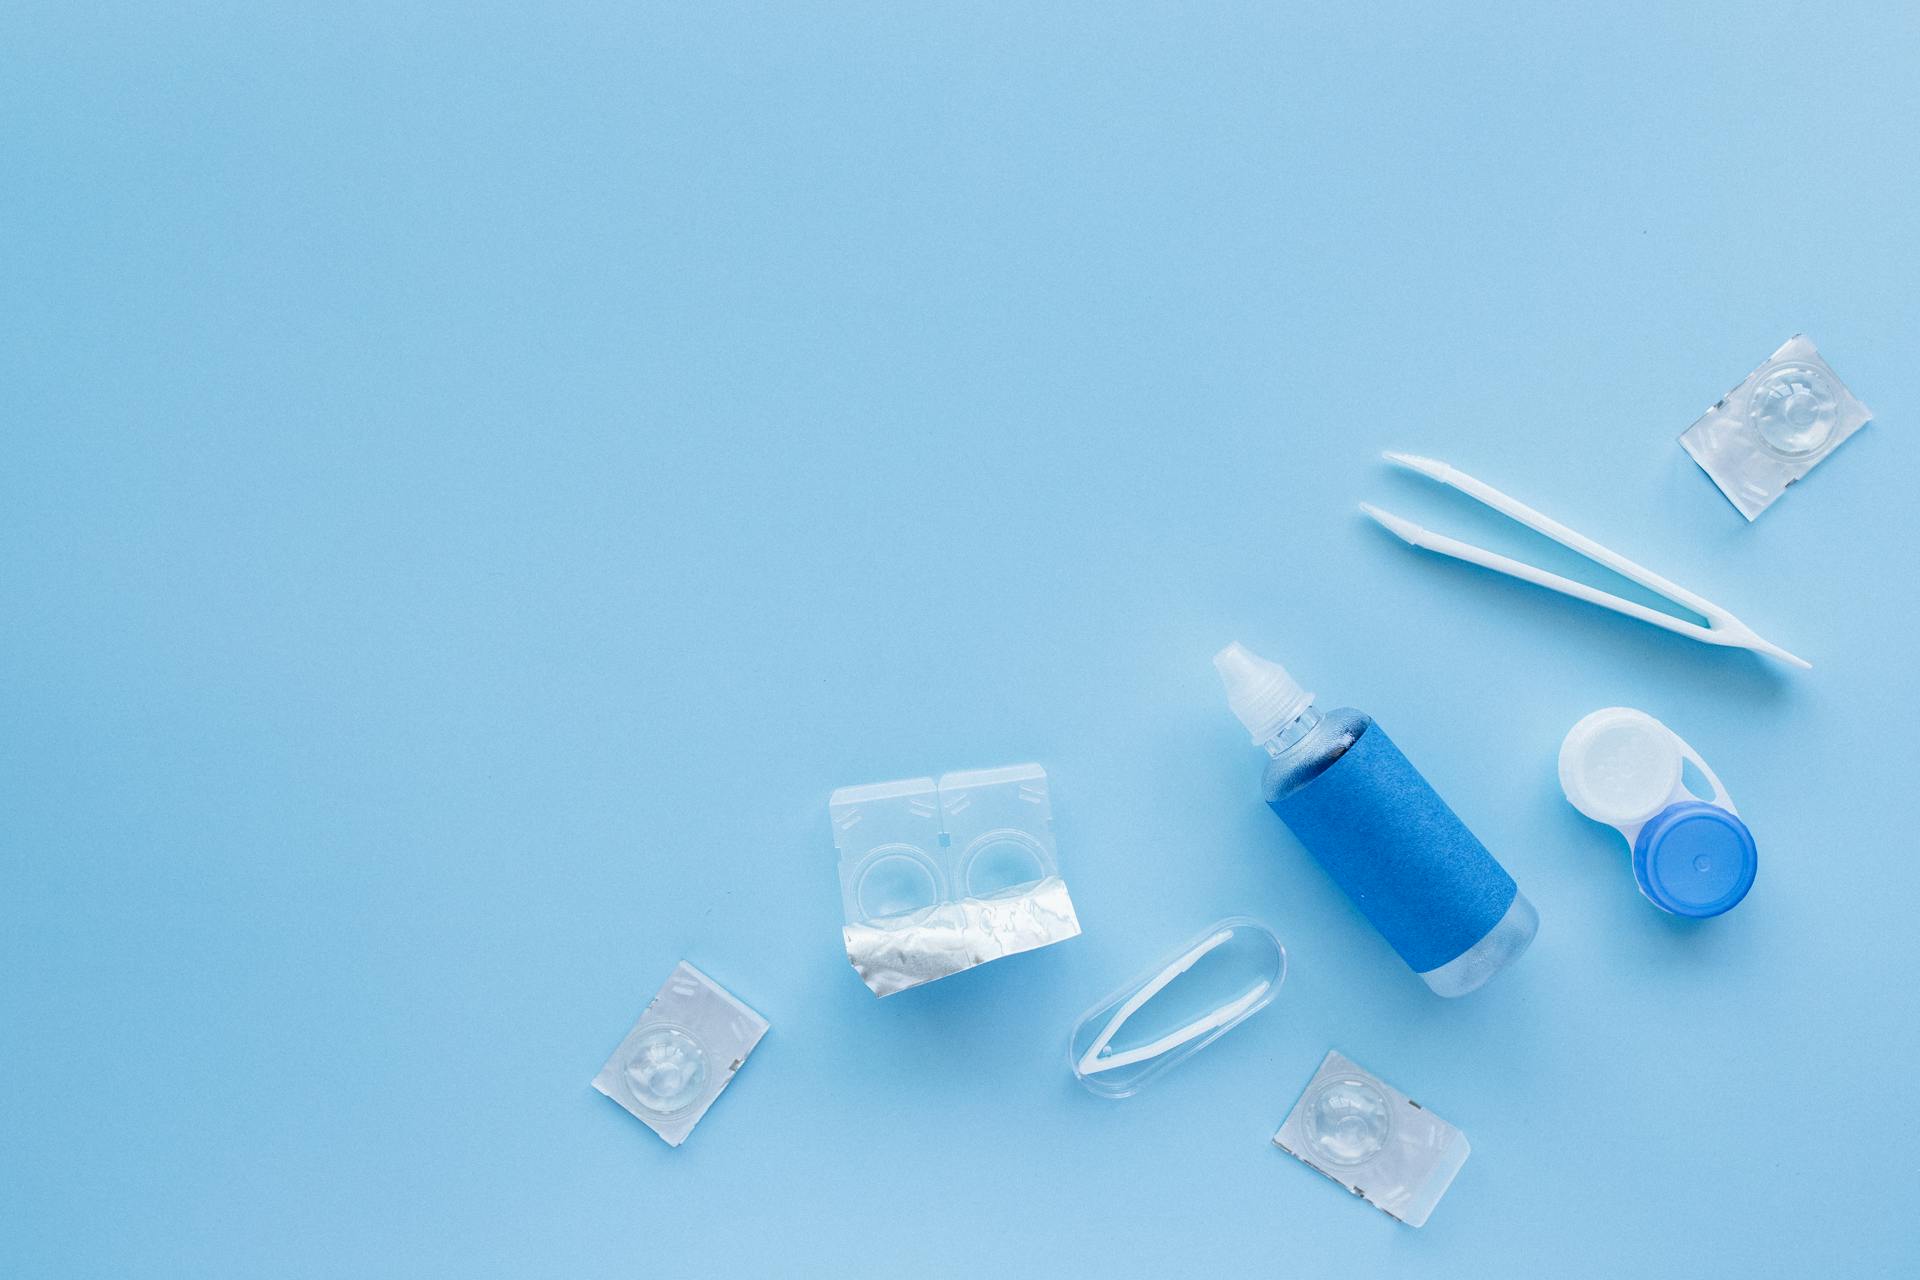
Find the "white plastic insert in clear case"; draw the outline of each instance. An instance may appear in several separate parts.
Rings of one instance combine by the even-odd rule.
[[[1248,917],[1232,917],[1212,925],[1088,1011],[1076,1024],[1068,1045],[1069,1067],[1084,1087],[1100,1096],[1118,1100],[1132,1095],[1272,1002],[1286,976],[1286,949],[1269,929]]]
[[[1803,334],[1793,336],[1682,434],[1679,442],[1749,522],[1754,519],[1871,418],[1871,411],[1853,395]]]
[[[1464,1133],[1336,1051],[1330,1051],[1274,1138],[1275,1145],[1400,1221],[1414,1227],[1423,1226],[1468,1157],[1470,1148]]]
[[[887,996],[999,958],[1078,936],[1079,922],[1056,861],[1046,772],[1034,763],[837,789],[828,805],[838,854],[845,923],[843,937],[849,961],[875,995]]]

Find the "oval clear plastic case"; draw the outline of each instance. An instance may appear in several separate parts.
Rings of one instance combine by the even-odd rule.
[[[1285,980],[1287,961],[1284,947],[1268,927],[1248,917],[1231,917],[1211,925],[1084,1014],[1074,1028],[1068,1047],[1069,1065],[1076,1078],[1095,1095],[1115,1099],[1129,1097],[1269,1004]]]

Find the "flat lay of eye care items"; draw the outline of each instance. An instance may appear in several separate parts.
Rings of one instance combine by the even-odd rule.
[[[1523,959],[1543,922],[1517,880],[1367,712],[1323,705],[1281,665],[1232,640],[1211,658],[1227,705],[1265,757],[1262,796],[1296,847],[1274,832],[1274,857],[1309,856],[1435,998],[1464,999]],[[828,802],[846,922],[841,941],[852,969],[874,996],[912,998],[911,990],[996,961],[1069,941],[1099,923],[1080,920],[1064,876],[1083,851],[1055,851],[1047,768],[1029,763],[837,789]],[[1564,795],[1582,814],[1625,835],[1639,891],[1659,910],[1704,927],[1745,900],[1758,878],[1757,840],[1704,758],[1648,712],[1618,706],[1596,710],[1567,731],[1556,765]],[[1281,935],[1267,922],[1233,913],[1179,943],[1142,941],[1168,950],[1089,1009],[1066,1034],[1066,1069],[1095,1098],[1127,1100],[1283,999],[1290,960]],[[1407,1226],[1422,1227],[1467,1162],[1466,1134],[1331,1048],[1273,1138],[1275,1146]],[[1870,417],[1806,338],[1797,335],[1686,431],[1680,442],[1750,522]],[[595,1086],[678,1146],[740,1067],[768,1023],[686,962],[596,1078]],[[1426,529],[1365,503],[1359,511],[1403,541],[1714,646],[1750,651],[1799,670],[1813,663],[1762,636],[1725,609],[1444,462],[1388,451],[1384,461],[1433,478],[1707,621],[1700,624]],[[1418,1061],[1391,1064],[1394,1077],[1418,1079]],[[1769,631],[1789,621],[1769,614]]]
[[[9,335],[0,345],[0,998],[0,1280],[415,1280],[419,1277],[1051,1280],[1294,1275],[1377,1280],[1920,1280],[1920,1098],[1902,1068],[1920,1060],[1919,816],[1920,567],[1920,6],[1145,3],[137,4],[15,0],[0,9]]]

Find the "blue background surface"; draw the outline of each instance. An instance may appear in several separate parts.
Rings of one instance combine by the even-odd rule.
[[[1920,21],[1911,5],[1371,7],[916,5],[11,5],[0,14],[0,789],[0,1272],[16,1275],[891,1274],[1895,1275],[1916,1258],[1915,929],[1915,491]],[[1258,801],[1259,759],[1222,706],[1208,656],[1233,637],[1285,661],[1327,701],[1371,710],[1513,872],[1543,915],[1533,952],[1481,994],[1443,1003],[1403,969]],[[833,786],[1032,759],[1052,772],[1059,849],[1086,935],[880,1003],[847,968],[825,801]],[[1715,764],[1760,839],[1761,876],[1745,905],[1701,926],[1662,916],[1634,890],[1625,845],[1560,799],[1553,755],[1578,716],[1614,702],[1660,715]],[[1441,455],[1700,591],[1817,664],[1801,675],[1411,552],[1361,522],[1358,498],[1557,566],[1551,548],[1376,460],[1383,446]],[[1276,1005],[1135,1100],[1095,1100],[1067,1075],[1063,1039],[1082,1010],[1209,920],[1259,916],[1288,941],[1294,972]],[[1402,1229],[1272,1149],[1269,1138],[1328,1047],[1337,1046],[1465,1129],[1475,1152],[1428,1229]],[[1804,329],[1879,418],[1750,528],[1673,439],[1787,336]],[[684,1148],[670,1151],[587,1082],[682,956],[770,1017],[773,1031]]]

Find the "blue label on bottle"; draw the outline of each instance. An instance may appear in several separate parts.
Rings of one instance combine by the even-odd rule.
[[[1424,974],[1453,960],[1484,938],[1502,918],[1518,894],[1514,880],[1451,810],[1376,723],[1331,767],[1297,790],[1270,805],[1411,968]]]

